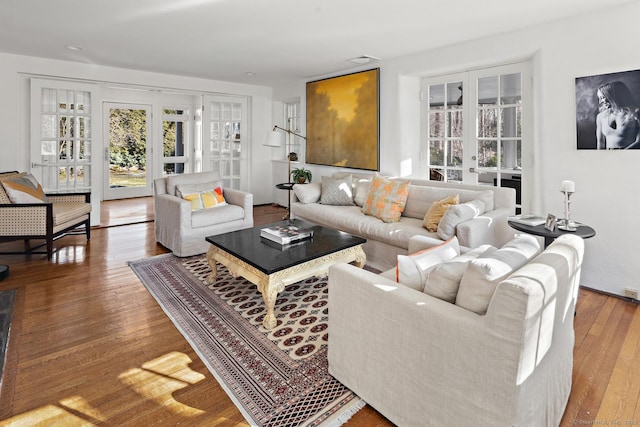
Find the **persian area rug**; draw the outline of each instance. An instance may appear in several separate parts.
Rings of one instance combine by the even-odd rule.
[[[261,325],[266,309],[260,293],[254,285],[242,278],[234,278],[219,264],[216,284],[209,285],[204,281],[211,271],[205,255],[182,259],[169,254],[128,263],[234,402],[251,426],[338,426],[345,422],[366,403],[328,373],[327,349],[328,331],[328,280],[313,278],[290,285],[279,295],[276,304],[277,327],[269,331]]]

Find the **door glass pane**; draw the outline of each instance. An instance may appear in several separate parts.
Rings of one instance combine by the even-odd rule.
[[[448,132],[447,136],[451,137],[460,138],[463,136],[463,119],[462,109],[457,106],[449,108],[447,115]]]
[[[452,82],[447,84],[447,105],[463,105],[463,87],[462,82]]]
[[[456,170],[448,169],[447,172],[447,181],[451,181],[462,182],[462,171],[460,170]]]
[[[478,110],[478,121],[477,119],[478,126],[477,135],[481,138],[493,138],[497,137],[497,123],[498,109],[492,109],[482,109]]]
[[[432,109],[435,107],[444,106],[444,84],[439,85],[433,85],[429,87],[429,108]]]
[[[487,141],[478,141],[478,153],[477,157],[478,167],[484,168],[495,167],[497,166],[497,141],[493,140]]]
[[[492,76],[478,79],[478,105],[485,105],[483,106],[495,105],[497,104],[498,92],[498,76]]]
[[[507,169],[520,170],[522,165],[521,156],[521,142],[518,140],[513,140],[509,141],[501,141],[501,168]]]
[[[136,187],[146,187],[146,149],[147,137],[146,133],[147,123],[146,110],[139,109],[110,108],[109,137],[109,153],[110,157],[109,168],[109,188]]]
[[[452,140],[447,142],[447,166],[462,166],[463,143],[462,140]]]
[[[56,130],[56,126],[57,116],[53,115],[43,115],[41,119],[41,136],[44,138],[57,138]]]
[[[443,112],[444,107],[435,107],[429,114],[429,137],[442,138],[445,136],[445,116]]]
[[[500,86],[501,104],[515,104],[521,102],[521,77],[520,73],[514,73],[500,76]]]
[[[430,165],[439,165],[444,166],[444,141],[440,140],[430,141]]]
[[[521,107],[507,107],[500,110],[501,131],[500,133],[502,137],[521,137]]]

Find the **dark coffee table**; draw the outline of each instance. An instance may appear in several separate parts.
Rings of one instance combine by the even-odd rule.
[[[312,277],[322,277],[326,275],[330,266],[340,262],[353,262],[360,267],[364,266],[366,259],[362,246],[367,240],[346,233],[299,220],[289,220],[207,237],[206,239],[211,245],[207,253],[207,258],[212,271],[206,282],[213,283],[217,277],[217,262],[225,266],[234,277],[242,276],[257,286],[268,310],[263,322],[264,328],[273,329],[277,323],[274,313],[274,307],[277,296],[287,285]],[[313,229],[314,233],[313,238],[289,245],[283,246],[260,237],[260,232],[262,228],[278,225],[284,226],[294,224],[300,227]]]

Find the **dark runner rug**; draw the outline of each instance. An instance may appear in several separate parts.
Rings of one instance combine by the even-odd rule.
[[[0,386],[1,388],[6,358],[6,354],[10,333],[16,290],[14,289],[10,289],[12,290],[0,291]]]
[[[321,279],[313,278],[287,286],[279,296],[276,305],[277,326],[270,331],[261,326],[266,310],[256,286],[242,278],[233,278],[224,267],[219,266],[216,284],[208,285],[204,280],[211,271],[204,255],[183,259],[168,254],[128,263],[231,398],[251,426],[338,426],[345,422],[366,403],[340,383],[328,373],[327,351],[328,325],[327,278]]]

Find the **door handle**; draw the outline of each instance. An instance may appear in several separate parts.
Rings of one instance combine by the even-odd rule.
[[[472,168],[469,168],[469,172],[472,173],[479,174],[483,174],[487,172],[485,172],[476,170],[474,167],[470,167]]]

